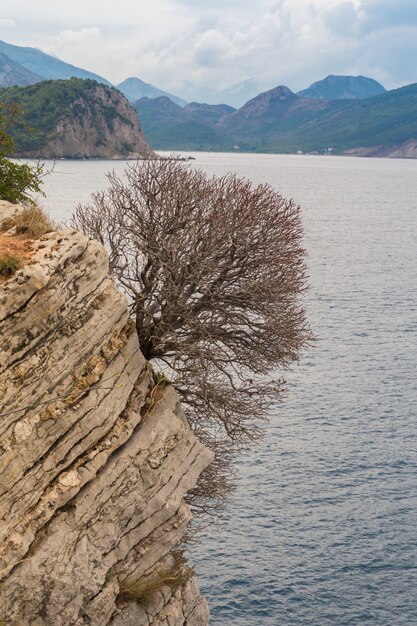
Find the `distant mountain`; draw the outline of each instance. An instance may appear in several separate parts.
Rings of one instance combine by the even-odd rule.
[[[218,121],[225,116],[236,111],[236,109],[226,104],[218,104],[212,105],[203,103],[191,102],[183,110],[192,116],[197,120],[201,122],[205,122],[212,124]]]
[[[209,150],[225,149],[230,145],[230,140],[224,134],[212,127],[225,114],[235,110],[225,105],[214,105],[191,103],[184,107],[180,107],[166,97],[162,97],[154,99],[144,97],[133,103],[139,117],[146,136],[151,145],[155,149],[180,150],[184,149]]]
[[[185,82],[182,87],[182,94],[189,102],[194,101],[210,104],[225,104],[237,108],[241,107],[244,103],[264,90],[264,86],[252,79],[248,79],[222,90],[216,89],[207,85],[201,84],[197,86],[190,82]]]
[[[266,128],[270,128],[286,130],[316,116],[327,109],[329,105],[328,101],[324,101],[302,98],[298,96],[285,86],[278,86],[251,99],[238,110],[225,118],[220,123],[221,127],[230,132],[251,136],[258,131],[265,133]]]
[[[216,93],[211,99],[219,103],[225,103],[234,107],[235,108],[239,108],[249,100],[261,92],[261,88],[258,82],[252,79],[248,79],[221,91]]]
[[[134,158],[151,151],[141,130],[140,123],[135,111],[124,96],[117,90],[88,79],[73,78],[69,80],[43,81],[27,87],[11,87],[0,89],[0,103],[18,103],[22,112],[22,116],[9,131],[15,142],[14,156],[22,156],[40,158]]]
[[[236,111],[228,111],[213,105],[192,103],[181,109],[169,101],[141,99],[135,105],[151,142],[155,148],[177,150],[231,150],[236,149],[258,152],[277,152],[286,153],[305,152],[383,156],[400,156],[417,158],[417,83],[365,99],[344,99],[334,100],[307,98],[296,94],[283,85],[258,95]]]
[[[228,136],[233,138],[233,145],[239,145],[242,150],[257,151],[269,151],[268,145],[272,138],[290,133],[296,128],[316,119],[325,114],[332,105],[331,101],[318,100],[303,98],[298,96],[285,86],[279,86],[255,97],[234,113],[224,117],[218,122],[217,127]]]
[[[166,96],[162,96],[157,98],[144,97],[132,103],[132,105],[138,113],[139,117],[147,135],[151,137],[154,130],[158,130],[162,128],[189,121],[189,117],[184,108],[176,104]]]
[[[299,150],[324,152],[329,148],[334,152],[373,156],[402,156],[417,157],[417,150],[412,154],[410,150],[410,142],[417,142],[417,84],[413,84],[365,99],[334,101],[323,115],[303,125],[298,126],[285,136],[272,138],[268,148],[272,151],[293,150],[297,146]]]
[[[0,52],[33,74],[38,75],[40,80],[51,79],[68,79],[72,77],[95,80],[100,83],[110,86],[110,82],[98,75],[64,62],[39,50],[34,48],[17,46],[0,41]]]
[[[361,99],[370,97],[384,93],[386,90],[380,83],[373,79],[362,76],[346,76],[330,75],[323,79],[314,83],[308,88],[298,92],[297,95],[310,98],[319,99]]]
[[[211,105],[200,103],[191,103],[182,109],[166,98],[151,99],[143,98],[133,104],[138,113],[147,137],[154,148],[165,149],[230,150],[237,146],[244,150],[259,150],[268,138],[268,129],[280,130],[284,131],[315,117],[330,106],[331,102],[300,98],[283,85],[261,94],[247,102],[244,106],[237,110],[227,105]],[[192,124],[192,133],[189,125]]]
[[[16,63],[4,54],[0,53],[0,87],[14,86],[12,85],[23,86],[33,84],[43,79],[42,78],[26,69],[22,66]]]
[[[178,97],[160,89],[151,84],[147,83],[136,77],[131,77],[116,86],[128,99],[129,101],[133,102],[143,97],[156,98],[164,96],[169,98],[174,103],[182,107],[186,105],[186,101]]]

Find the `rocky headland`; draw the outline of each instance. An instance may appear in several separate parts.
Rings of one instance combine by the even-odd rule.
[[[0,90],[0,101],[5,109],[16,105],[21,113],[9,130],[14,142],[13,156],[32,158],[86,158],[131,159],[141,157],[152,152],[143,133],[141,125],[135,110],[120,91],[91,80],[73,78],[69,80],[43,81],[26,87],[11,87]]]
[[[207,604],[198,591],[194,576],[178,548],[191,515],[183,497],[195,484],[200,473],[212,461],[212,453],[195,438],[186,420],[173,387],[157,379],[142,355],[126,301],[109,276],[105,248],[73,229],[48,232],[38,239],[26,241],[25,264],[11,276],[0,279],[0,623],[16,626],[207,626],[209,619]],[[23,208],[0,201],[1,252],[18,237],[14,223]]]
[[[136,112],[123,95],[117,90],[97,84],[93,89],[73,101],[57,121],[54,131],[40,150],[25,151],[17,156],[29,156],[45,158],[107,158],[111,159],[130,158],[137,158],[152,152],[145,138]]]

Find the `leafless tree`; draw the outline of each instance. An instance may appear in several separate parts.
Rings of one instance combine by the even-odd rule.
[[[304,252],[301,246],[302,230],[299,207],[264,183],[255,187],[248,181],[231,174],[221,177],[211,177],[177,160],[149,158],[128,167],[123,178],[108,173],[109,189],[92,195],[92,205],[77,208],[71,223],[91,237],[100,240],[109,251],[111,272],[129,297],[142,351],[147,359],[156,361],[173,383],[181,397],[191,425],[207,443],[225,455],[233,449],[246,445],[258,434],[260,424],[283,389],[283,382],[276,371],[297,359],[300,351],[309,341],[310,335],[299,296],[306,287]]]

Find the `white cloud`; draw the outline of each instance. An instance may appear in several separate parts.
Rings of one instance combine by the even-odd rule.
[[[417,6],[415,0],[285,0],[205,0],[156,0],[140,3],[133,0],[88,0],[74,0],[70,3],[52,3],[48,0],[28,1],[2,0],[8,21],[17,23],[15,44],[36,46],[67,61],[102,75],[116,83],[129,76],[135,75],[162,88],[191,98],[198,87],[221,89],[249,78],[254,78],[266,88],[285,83],[295,91],[328,74],[365,73],[393,86],[417,80],[417,71],[414,66],[417,36]]]
[[[51,39],[49,46],[56,47],[63,47],[77,45],[84,42],[93,40],[97,41],[101,39],[100,30],[98,27],[86,27],[77,31],[67,29],[62,31]]]
[[[353,2],[349,1],[345,1],[330,8],[324,13],[323,20],[326,25],[332,33],[342,36],[353,36],[357,33],[359,25],[359,14]]]
[[[15,29],[17,25],[16,24],[15,20],[14,20],[10,18],[1,18],[0,21],[0,32],[2,29],[6,30],[10,30]]]

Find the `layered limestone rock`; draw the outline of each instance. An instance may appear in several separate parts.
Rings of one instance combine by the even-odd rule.
[[[127,625],[205,626],[208,622],[208,610],[190,570],[176,549],[191,515],[184,497],[213,456],[194,436],[185,419],[173,387],[155,381],[149,366],[141,354],[125,300],[110,278],[104,247],[73,230],[47,233],[35,243],[29,263],[0,285],[0,620],[14,626]],[[10,218],[18,208],[0,202],[0,218]]]

